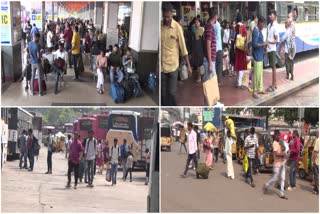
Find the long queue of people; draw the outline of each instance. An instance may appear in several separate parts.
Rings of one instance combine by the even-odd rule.
[[[236,139],[232,135],[232,131],[227,129],[225,138],[221,140],[221,137],[218,132],[208,131],[202,139],[197,127],[194,127],[190,121],[187,126],[188,134],[187,136],[184,131],[180,131],[180,152],[183,145],[188,155],[184,171],[181,177],[185,178],[188,176],[187,172],[191,167],[195,170],[197,178],[208,178],[209,171],[214,170],[214,166],[213,162],[217,162],[219,155],[219,142],[223,142],[223,162],[227,163],[226,176],[228,179],[235,180],[235,175],[232,157],[232,145],[236,143]],[[292,191],[296,189],[296,175],[298,171],[298,167],[300,148],[300,138],[297,130],[294,130],[292,137],[287,142],[281,139],[279,130],[274,130],[272,146],[273,158],[273,173],[271,179],[266,182],[265,183],[262,189],[265,194],[274,186],[277,181],[280,181],[279,187],[280,185],[279,197],[283,199],[288,199],[285,193],[285,183],[288,183],[287,191]],[[256,187],[254,180],[254,175],[258,173],[257,161],[261,154],[259,149],[258,138],[255,132],[255,128],[253,127],[245,132],[244,148],[247,161],[247,165],[243,168],[246,183],[248,183],[252,188]],[[313,174],[313,181],[314,185],[312,194],[319,195],[319,137],[317,132],[314,148],[312,153],[311,162]],[[206,166],[206,169],[201,169],[199,166],[201,144],[202,145],[205,157],[201,159],[205,161],[201,164]],[[286,178],[286,167],[290,168],[289,173],[289,177]],[[188,143],[188,150],[186,147],[185,143]]]
[[[28,90],[30,83],[31,96],[38,92],[40,96],[46,94],[46,74],[53,72],[56,74],[55,94],[58,94],[58,83],[64,81],[63,77],[67,72],[67,67],[74,68],[74,75],[73,80],[80,80],[80,73],[84,71],[84,62],[82,54],[90,54],[90,61],[94,60],[90,66],[96,71],[97,81],[97,92],[102,95],[105,91],[104,86],[105,80],[105,76],[109,74],[111,83],[116,82],[120,83],[129,77],[128,70],[131,69],[130,71],[134,69],[134,62],[130,49],[127,44],[128,37],[123,27],[119,26],[118,43],[107,47],[106,40],[106,35],[95,28],[91,20],[87,20],[83,21],[79,19],[60,19],[56,22],[46,22],[46,26],[42,36],[35,24],[31,25],[29,20],[25,25],[23,30],[25,46],[24,50],[23,71],[20,80],[21,82],[25,76],[27,80],[25,89]]]
[[[79,134],[74,134],[73,140],[70,134],[65,140],[66,153],[65,157],[68,161],[68,168],[67,175],[68,179],[66,188],[71,188],[71,174],[74,173],[74,189],[77,189],[78,182],[83,183],[81,182],[87,183],[87,187],[94,188],[93,181],[96,174],[102,175],[106,171],[105,177],[106,181],[111,182],[112,186],[117,184],[117,178],[118,166],[121,165],[123,174],[122,180],[126,181],[129,175],[130,182],[132,182],[132,174],[134,159],[132,151],[132,147],[128,145],[125,138],[122,145],[118,147],[118,140],[115,138],[111,147],[108,142],[103,142],[93,137],[94,133],[91,129],[88,132],[88,137],[81,142]],[[39,155],[40,146],[36,137],[32,133],[32,128],[27,131],[24,129],[19,137],[20,158],[19,165],[20,169],[24,168],[32,172],[34,168],[34,157]],[[53,164],[53,155],[56,151],[55,136],[50,130],[47,139],[47,172],[44,174],[52,174]],[[145,185],[148,185],[149,181],[150,160],[151,156],[149,149],[146,149],[144,156],[146,162],[146,166],[145,170],[146,174],[146,178]],[[29,160],[29,167],[28,169],[27,157]]]
[[[295,44],[295,25],[292,16],[290,12],[285,23],[286,31],[284,35],[280,38],[277,22],[277,11],[271,10],[269,14],[269,21],[267,27],[267,39],[263,38],[262,31],[267,20],[263,17],[253,16],[248,27],[242,20],[241,15],[230,22],[219,20],[219,14],[211,7],[209,11],[209,18],[205,24],[199,16],[194,18],[189,25],[188,29],[184,30],[182,26],[183,21],[181,17],[177,16],[175,21],[173,18],[173,8],[172,4],[167,2],[162,4],[163,21],[161,25],[162,53],[162,87],[161,96],[162,104],[166,106],[173,106],[177,105],[176,99],[177,79],[182,79],[183,73],[187,71],[190,78],[193,70],[197,70],[198,77],[196,82],[207,81],[217,74],[217,83],[221,93],[223,93],[223,87],[222,79],[224,72],[228,77],[237,76],[235,87],[242,89],[248,88],[253,97],[257,99],[261,96],[269,92],[274,92],[277,88],[277,74],[276,70],[277,58],[277,43],[284,43],[285,47],[285,65],[288,79],[294,80],[293,68],[294,66],[293,60],[295,56],[296,49]],[[269,64],[272,69],[272,81],[265,92],[263,82],[263,63],[265,54],[268,56]]]

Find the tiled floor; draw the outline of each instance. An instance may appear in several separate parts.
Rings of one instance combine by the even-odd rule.
[[[318,69],[319,63],[318,58],[312,58],[295,64],[294,72],[295,76],[295,82],[286,79],[286,75],[285,68],[281,68],[277,69],[277,84],[284,89],[294,85],[312,78],[319,77],[319,73]],[[202,83],[196,83],[192,78],[187,80],[179,82],[177,88],[177,104],[180,106],[202,106],[204,103],[204,99]],[[244,101],[248,100],[252,100],[252,94],[248,90],[244,89],[239,89],[235,88],[236,82],[236,77],[227,77],[227,76],[222,79],[223,86],[219,87],[221,100],[219,101],[226,106],[238,105]],[[264,88],[267,89],[270,85],[272,80],[272,76],[271,69],[264,69]]]
[[[72,69],[68,69],[68,76],[65,77],[65,85],[62,84],[61,91],[56,95],[54,94],[55,80],[54,81],[55,76],[50,74],[48,75],[47,88],[47,94],[41,97],[37,95],[31,96],[29,92],[24,89],[25,85],[25,82],[19,83],[21,82],[12,83],[2,91],[1,102],[2,100],[2,106],[50,106],[60,104],[76,106],[92,106],[96,105],[113,106],[157,106],[157,103],[154,102],[151,97],[144,92],[144,96],[137,98],[133,98],[121,104],[115,104],[109,94],[109,87],[110,85],[108,81],[106,81],[105,86],[105,94],[102,95],[97,93],[96,88],[96,81],[93,80],[92,74],[87,67],[85,72],[81,74],[81,81],[75,81],[71,79],[74,73]]]

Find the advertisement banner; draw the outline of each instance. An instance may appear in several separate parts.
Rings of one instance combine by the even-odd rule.
[[[10,2],[8,1],[1,1],[1,45],[10,46],[11,44],[11,28],[10,11]]]

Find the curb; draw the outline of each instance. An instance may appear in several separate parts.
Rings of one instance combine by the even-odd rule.
[[[286,97],[305,88],[314,84],[320,83],[319,82],[319,76],[317,76],[305,81],[302,81],[296,82],[290,86],[286,84],[279,86],[278,87],[277,91],[272,92],[266,95],[264,95],[258,99],[251,98],[237,104],[234,106],[267,106],[274,102]]]

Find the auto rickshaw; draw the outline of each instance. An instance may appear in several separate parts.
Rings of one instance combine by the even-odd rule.
[[[311,169],[311,163],[312,155],[314,147],[314,143],[316,142],[316,137],[314,132],[307,137],[305,139],[306,144],[304,145],[301,156],[299,159],[298,167],[298,171],[299,177],[303,179],[307,177],[308,176],[312,177],[313,173],[313,172]]]
[[[263,172],[268,171],[272,172],[273,166],[273,160],[274,162],[273,154],[273,150],[272,146],[273,140],[273,132],[267,131],[262,131],[257,133],[258,137],[258,142],[259,146],[258,151],[259,149],[258,156],[259,162],[259,166],[258,168],[259,172]]]
[[[161,127],[161,150],[166,149],[169,151],[171,151],[172,138],[171,137],[170,125],[168,124],[162,124]]]

